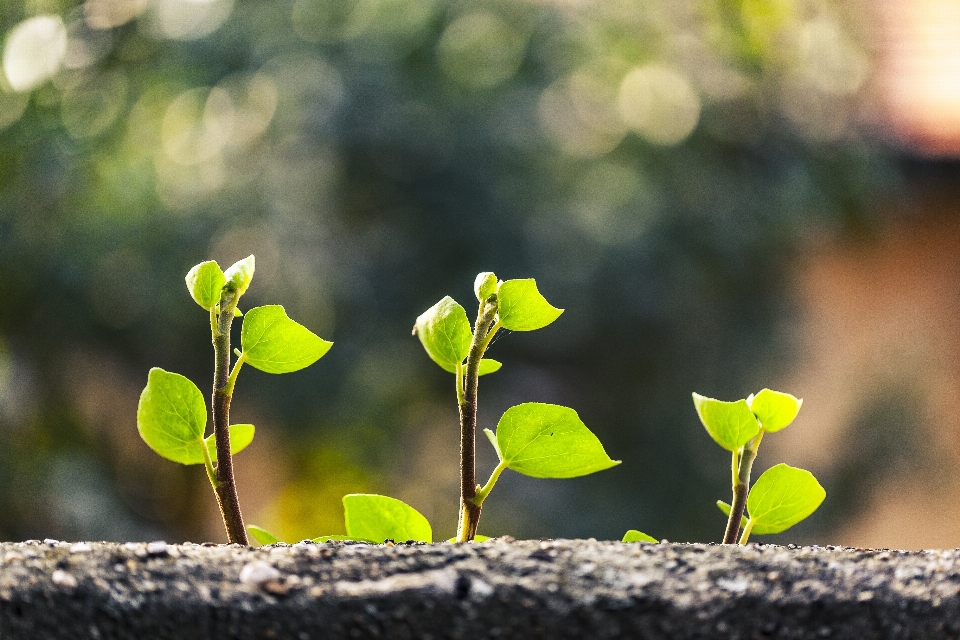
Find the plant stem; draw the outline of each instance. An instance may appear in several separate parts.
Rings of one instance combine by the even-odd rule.
[[[463,375],[457,375],[459,409],[461,430],[461,502],[457,538],[457,542],[466,542],[474,539],[480,517],[481,505],[476,502],[477,491],[475,451],[476,447],[476,425],[479,366],[486,347],[489,343],[488,335],[498,310],[498,300],[495,293],[481,303],[479,309],[465,367],[458,367],[458,374],[463,370]]]
[[[741,521],[745,510],[749,489],[751,471],[764,431],[761,429],[757,436],[746,445],[739,457],[739,462],[733,486],[733,499],[729,517],[722,544],[736,544],[740,529]],[[734,464],[737,465],[738,452],[733,452]]]
[[[216,479],[214,487],[229,542],[247,545],[248,541],[236,490],[232,462],[229,427],[229,413],[235,376],[230,375],[230,331],[233,319],[237,296],[235,291],[224,290],[221,297],[220,311],[213,337],[215,356],[214,384],[212,397],[213,421],[217,458],[215,465]],[[242,362],[242,357],[235,370],[237,373]]]
[[[481,488],[477,490],[474,500],[478,505],[481,505],[495,485],[502,472],[507,468],[506,464],[502,460],[492,473],[487,483]]]
[[[748,521],[743,530],[739,543],[741,545],[745,545],[749,538],[751,532],[754,525],[754,521],[751,517]]]

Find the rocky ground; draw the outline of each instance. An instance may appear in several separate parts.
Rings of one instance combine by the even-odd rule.
[[[217,639],[464,638],[649,638],[677,640],[692,638],[919,638],[960,638],[960,551],[900,551],[754,545],[745,548],[692,544],[628,544],[590,540],[520,541],[504,539],[482,544],[382,545],[300,543],[253,549],[236,545],[73,543],[50,541],[0,544],[0,639]]]

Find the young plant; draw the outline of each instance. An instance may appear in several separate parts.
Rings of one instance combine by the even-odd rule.
[[[138,430],[143,440],[160,456],[185,465],[204,464],[218,501],[229,542],[248,544],[236,490],[231,456],[249,445],[254,436],[254,425],[229,425],[229,411],[237,376],[244,362],[267,373],[287,373],[297,371],[311,365],[326,353],[332,345],[289,318],[281,305],[270,305],[250,309],[244,316],[237,308],[237,303],[249,286],[255,271],[255,261],[252,255],[223,272],[215,261],[202,262],[190,270],[185,279],[191,296],[209,315],[215,357],[213,392],[211,397],[213,433],[205,438],[207,411],[203,396],[198,387],[184,376],[157,368],[150,369],[147,384],[140,397],[137,415]],[[241,350],[236,350],[237,358],[231,371],[230,333],[233,317],[244,317],[241,332]]]
[[[484,430],[501,460],[483,487],[477,485],[475,460],[478,377],[500,370],[501,362],[483,357],[499,329],[514,331],[531,331],[547,326],[559,317],[563,310],[554,307],[539,293],[534,279],[499,281],[493,273],[483,272],[476,277],[474,289],[480,307],[472,330],[465,309],[448,295],[419,316],[413,329],[429,356],[443,369],[455,375],[461,434],[461,497],[456,542],[475,540],[482,505],[503,471],[508,468],[529,476],[543,478],[569,478],[588,474],[615,466],[620,462],[611,460],[596,437],[582,422],[572,409],[551,404],[525,403],[508,409],[499,421],[496,433]]]
[[[729,516],[723,539],[723,544],[736,544],[743,526],[743,536],[739,539],[740,544],[746,544],[750,534],[779,533],[799,522],[813,513],[826,496],[825,492],[810,472],[780,464],[763,473],[750,491],[750,475],[759,446],[765,433],[779,431],[794,421],[803,401],[785,393],[764,389],[742,400],[727,402],[705,397],[694,393],[693,400],[701,421],[710,436],[722,447],[732,453],[731,469],[733,492],[733,505],[717,504]],[[750,515],[749,519],[744,517],[745,509]]]

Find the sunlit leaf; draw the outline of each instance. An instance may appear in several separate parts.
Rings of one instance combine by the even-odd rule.
[[[278,538],[268,531],[255,525],[247,525],[247,528],[253,538],[261,545],[269,545],[279,542]]]
[[[754,522],[753,534],[768,534],[779,533],[791,527],[811,515],[825,499],[826,492],[813,475],[808,471],[781,463],[769,469],[760,476],[750,490],[747,501],[747,509],[749,516]]]
[[[202,463],[203,435],[207,418],[205,402],[202,394],[196,385],[182,375],[165,371],[159,368],[154,368],[149,371],[147,384],[140,397],[137,413],[137,426],[142,439],[160,456],[182,464],[196,464],[195,457],[198,452]]]
[[[609,458],[599,440],[583,423],[573,409],[557,405],[538,403],[526,403],[509,408],[502,416],[497,427],[496,438],[500,453],[508,468],[529,476],[544,478],[569,478],[585,475],[610,468],[620,463]]]
[[[491,359],[483,358],[480,361],[478,376],[483,376],[498,371],[502,365],[499,361]]]
[[[502,363],[492,359],[482,358],[480,362],[478,376],[483,376],[497,371],[502,367]],[[451,373],[456,373],[456,365],[440,364],[441,368]]]
[[[767,432],[776,432],[789,425],[796,417],[802,405],[802,399],[795,398],[793,395],[768,389],[763,389],[755,395],[748,398],[747,401],[750,408]]]
[[[322,339],[298,323],[290,319],[281,305],[268,305],[248,310],[244,318],[241,334],[241,345],[246,362],[264,372],[277,374],[295,372],[312,364],[329,351],[333,343]]]
[[[466,311],[455,301],[447,295],[417,318],[414,330],[431,359],[448,371],[455,371],[456,365],[462,363],[468,354],[472,337],[472,332]]]
[[[503,282],[499,288],[499,320],[504,328],[514,331],[529,331],[539,329],[552,323],[563,313],[563,309],[554,308],[539,292],[534,279],[516,279]]]
[[[255,432],[255,427],[251,424],[238,424],[229,426],[231,454],[236,454],[244,449],[252,442]],[[204,441],[207,447],[212,462],[217,462],[217,456],[215,435],[211,434]],[[202,453],[198,448],[197,453],[201,459],[188,464],[196,464],[203,463]]]
[[[352,539],[364,538],[379,544],[388,539],[398,542],[415,541],[432,542],[432,529],[427,519],[414,508],[397,499],[381,495],[367,494],[350,494],[343,497],[347,535]]]
[[[640,531],[636,530],[628,530],[622,538],[622,542],[634,542],[655,543],[659,543],[659,540]]]
[[[725,502],[718,500],[716,504],[719,509],[729,518],[732,509],[731,505]],[[746,526],[748,520],[746,516],[741,516],[741,529]]]
[[[203,308],[209,310],[215,307],[220,299],[221,290],[226,281],[225,275],[215,261],[207,261],[194,266],[185,277],[187,287],[193,299]]]
[[[758,434],[761,428],[760,423],[750,409],[745,400],[739,400],[735,402],[727,402],[705,397],[693,392],[693,400],[698,414],[702,423],[712,438],[724,448],[730,451],[736,451]]]

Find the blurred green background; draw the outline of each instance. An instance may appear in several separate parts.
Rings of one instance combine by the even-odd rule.
[[[335,346],[319,363],[294,375],[272,376],[247,368],[238,379],[233,420],[256,423],[259,436],[236,460],[245,518],[290,539],[342,532],[342,494],[373,491],[403,498],[429,517],[439,538],[454,534],[458,496],[458,434],[453,379],[429,360],[410,331],[416,316],[447,293],[473,310],[472,278],[485,269],[503,278],[535,277],[546,298],[567,312],[544,331],[500,336],[490,351],[505,367],[481,381],[479,424],[492,428],[505,408],[527,400],[573,406],[622,466],[587,478],[551,482],[505,474],[485,509],[480,531],[492,535],[618,538],[630,527],[672,540],[717,541],[725,524],[713,501],[729,498],[729,462],[696,421],[691,391],[732,400],[784,379],[798,356],[785,327],[796,314],[791,265],[811,247],[872,236],[894,215],[891,205],[925,179],[937,190],[955,176],[951,163],[917,159],[863,116],[878,67],[865,7],[831,0],[588,1],[462,0],[8,0],[0,5],[4,71],[0,88],[0,538],[223,540],[224,534],[202,467],[183,468],[154,456],[135,433],[136,402],[151,365],[182,373],[206,390],[213,380],[207,316],[190,300],[182,276],[201,260],[216,259],[224,267],[253,252],[258,268],[244,307],[274,302]],[[801,527],[777,540],[828,543],[863,495],[834,488],[858,457],[852,453],[846,465],[812,468],[828,490],[828,504]],[[486,478],[495,460],[481,437],[479,475]],[[758,470],[781,461],[761,451]]]

